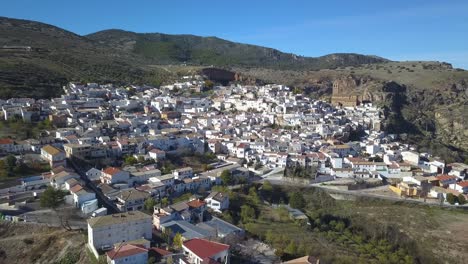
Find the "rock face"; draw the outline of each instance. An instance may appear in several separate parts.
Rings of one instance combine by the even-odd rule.
[[[231,71],[223,69],[210,67],[212,68],[205,68],[201,71],[203,75],[204,75],[211,80],[217,82],[221,83],[224,85],[226,85],[231,82],[240,82],[244,84],[251,85],[259,84],[262,82],[261,81],[253,77],[242,74],[238,72]]]
[[[394,81],[384,81],[347,75],[348,76],[341,76],[332,81],[333,87],[331,101],[333,105],[344,106],[355,106],[363,102],[371,102],[382,107],[384,111],[386,118],[384,125],[387,131],[394,133],[420,133],[433,138],[449,147],[453,147],[460,150],[465,153],[468,149],[468,131],[465,124],[468,119],[468,107],[466,101],[460,97],[465,97],[468,90],[464,81],[452,84],[444,84],[448,89],[435,90],[430,93],[426,91],[408,91],[407,87]]]
[[[236,76],[236,73],[231,71],[215,68],[204,68],[206,69],[202,69],[202,74],[206,76],[211,80],[222,83],[225,85],[230,82],[234,81]]]
[[[353,107],[359,104],[358,97],[352,94],[358,89],[360,83],[352,76],[348,76],[343,78],[338,79],[333,82],[333,91],[331,101],[332,105],[337,106],[341,105],[347,107]]]
[[[348,75],[337,78],[333,82],[332,94],[331,101],[332,105],[348,106],[352,107],[365,102],[371,102],[390,106],[394,105],[395,94],[405,93],[406,89],[405,87],[393,81],[380,81],[365,77],[357,77],[353,75]]]
[[[465,123],[468,119],[468,106],[463,104],[447,108],[439,109],[434,112],[434,119],[436,127],[436,132],[439,137],[445,142],[449,142],[453,145],[464,150],[468,150],[468,130]]]

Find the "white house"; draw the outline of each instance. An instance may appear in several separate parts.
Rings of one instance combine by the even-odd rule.
[[[104,183],[110,184],[121,183],[127,183],[130,178],[130,176],[129,172],[121,170],[118,168],[113,167],[109,167],[102,171],[101,176],[101,182]]]
[[[468,192],[468,181],[460,181],[462,182],[453,183],[455,184],[450,184],[450,188],[462,193],[467,194]]]
[[[80,178],[80,176],[75,173],[71,173],[66,171],[63,171],[59,173],[53,175],[51,179],[51,184],[54,188],[61,189],[66,189],[65,182],[73,178],[77,180],[81,179]]]
[[[150,157],[151,158],[157,161],[160,160],[161,160],[165,159],[166,155],[165,151],[164,151],[157,149],[153,149],[148,152],[148,153]]]
[[[371,155],[374,155],[381,150],[381,147],[379,145],[373,144],[369,144],[367,145],[366,146],[366,152]]]
[[[219,263],[229,263],[229,250],[230,246],[225,244],[215,242],[203,239],[195,238],[184,242],[182,246],[185,258],[180,259],[180,264],[190,264],[213,263],[215,260]]]
[[[175,179],[180,180],[184,179],[185,178],[191,178],[193,175],[193,169],[190,167],[187,167],[183,168],[177,169],[173,171],[173,176],[174,174]]]
[[[220,192],[215,192],[215,191],[210,193],[210,195],[206,198],[205,199],[206,204],[207,202],[207,206],[216,211],[220,212],[229,208],[229,199],[227,195]]]
[[[148,262],[148,250],[145,248],[139,245],[128,244],[124,244],[115,248],[110,251],[106,252],[107,258],[107,263],[112,264],[139,264]]]
[[[236,157],[239,158],[244,158],[245,156],[246,151],[249,149],[249,144],[245,143],[241,143],[236,147],[235,152],[236,150]]]
[[[331,175],[336,176],[334,177],[345,178],[350,178],[354,177],[354,173],[352,168],[332,168],[331,171]]]
[[[457,177],[462,180],[464,179],[467,174],[468,170],[468,165],[463,163],[451,163],[453,164],[449,164],[449,165],[451,169],[449,173],[447,174],[452,175],[453,175]]]
[[[120,213],[92,218],[88,219],[88,245],[97,258],[99,257],[97,250],[108,248],[111,248],[116,243],[135,240],[143,238],[149,240],[152,238],[152,218],[151,216],[139,211],[134,211],[132,212]]]
[[[47,145],[42,148],[41,149],[41,157],[45,160],[49,162],[51,168],[54,168],[60,166],[66,166],[66,161],[65,152],[51,145]]]
[[[412,151],[402,151],[401,153],[403,161],[407,162],[413,165],[418,165],[420,157],[419,158],[419,153]]]
[[[73,200],[75,207],[81,208],[84,203],[96,199],[96,196],[94,192],[88,191],[85,189],[79,184],[76,185],[70,189],[70,192],[73,196]]]

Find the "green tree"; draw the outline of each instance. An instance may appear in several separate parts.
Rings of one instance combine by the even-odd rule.
[[[14,170],[13,169],[17,166],[16,165],[17,160],[15,156],[11,154],[9,154],[6,158],[6,160],[5,158],[7,168],[10,172]]]
[[[272,244],[274,241],[276,235],[273,231],[269,229],[266,233],[265,237],[265,241],[270,244]]]
[[[6,164],[4,160],[0,160],[0,177],[6,177],[8,174],[8,172]]]
[[[138,161],[140,163],[144,163],[145,161],[145,160],[144,156],[138,156],[137,162]]]
[[[446,196],[446,201],[451,204],[453,205],[454,204],[457,202],[457,197],[451,193],[448,193]]]
[[[289,203],[291,207],[299,209],[303,209],[306,205],[306,202],[302,194],[298,192],[295,192],[291,195]]]
[[[164,207],[168,206],[169,205],[169,201],[167,197],[165,197],[161,199],[161,206]]]
[[[171,229],[169,228],[165,228],[163,232],[162,231],[162,236],[163,240],[167,243],[168,247],[170,245],[171,239],[173,233]]]
[[[154,207],[157,203],[155,199],[151,197],[149,197],[149,198],[145,200],[144,205],[145,210],[151,213],[153,213]]]
[[[252,207],[248,205],[244,205],[242,206],[241,207],[241,219],[244,224],[245,224],[251,221],[256,218],[256,216],[255,209]]]
[[[298,87],[295,87],[293,90],[293,94],[298,95],[296,94],[301,94],[302,93],[302,89]]]
[[[148,264],[153,264],[157,263],[156,260],[156,258],[152,256],[153,257],[149,257],[147,263]]]
[[[180,233],[176,233],[175,237],[174,235],[173,244],[174,248],[179,249],[181,249],[182,248],[183,238],[181,234]]]
[[[273,187],[271,183],[270,182],[266,180],[267,181],[264,181],[262,188],[262,194],[263,196],[267,201],[272,202]]]
[[[204,87],[208,89],[212,89],[214,87],[214,83],[210,80],[205,80],[204,85]]]
[[[138,160],[133,156],[127,156],[126,158],[125,156],[124,163],[127,165],[132,165],[138,163]]]
[[[285,248],[284,252],[290,255],[295,256],[297,253],[297,247],[295,242],[291,240],[287,247]]]
[[[464,195],[463,194],[459,194],[458,197],[458,202],[461,206],[462,205],[466,203],[466,199]]]
[[[220,177],[222,181],[223,185],[228,186],[228,185],[232,185],[234,182],[234,180],[232,176],[230,171],[229,170],[225,170],[221,173]]]
[[[261,201],[258,195],[257,190],[255,187],[256,186],[252,186],[249,190],[249,194],[248,194],[251,199],[255,204],[259,204]]]
[[[55,209],[63,203],[64,203],[65,197],[65,192],[61,190],[57,190],[50,186],[42,193],[42,194],[40,198],[40,203],[41,207],[45,207]]]

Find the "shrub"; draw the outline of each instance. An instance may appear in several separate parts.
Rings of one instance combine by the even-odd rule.
[[[25,244],[30,245],[34,243],[34,240],[30,238],[24,238],[23,241]]]

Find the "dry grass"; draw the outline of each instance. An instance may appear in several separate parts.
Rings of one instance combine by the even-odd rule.
[[[0,263],[55,263],[59,261],[68,253],[78,254],[79,258],[79,263],[91,263],[92,261],[86,252],[85,248],[86,238],[84,234],[77,231],[70,232],[57,228],[51,228],[32,224],[16,223],[8,223],[4,222],[0,224]]]
[[[468,225],[468,213],[464,211],[444,209],[433,206],[406,204],[402,202],[366,201],[359,201],[357,202],[342,202],[336,212],[342,215],[353,217],[357,215],[367,223],[371,223],[384,226],[393,226],[398,227],[399,231],[415,241],[420,249],[431,252],[433,257],[440,263],[463,263],[468,257],[468,236],[465,229]]]

